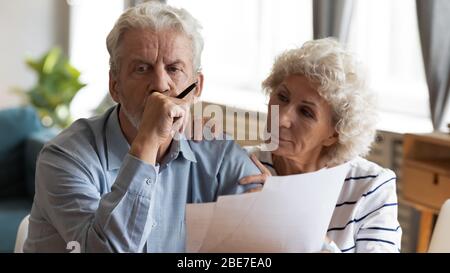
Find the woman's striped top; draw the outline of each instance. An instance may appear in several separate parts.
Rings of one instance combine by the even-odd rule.
[[[350,161],[350,169],[345,180],[328,228],[327,235],[337,246],[343,252],[400,252],[402,231],[397,218],[398,204],[396,190],[396,176],[394,172],[365,159],[358,157]],[[247,151],[256,155],[259,160],[271,171],[272,175],[276,175],[273,165],[271,152],[262,151],[257,147],[246,147]]]

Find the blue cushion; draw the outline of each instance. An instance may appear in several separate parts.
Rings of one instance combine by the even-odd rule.
[[[33,198],[35,191],[35,174],[36,162],[39,154],[44,144],[56,135],[59,132],[55,129],[50,129],[48,130],[42,130],[34,133],[29,136],[25,142],[25,181],[26,191],[29,197]]]
[[[35,111],[32,107],[20,107],[0,111],[0,193],[0,197],[25,195],[25,176],[24,172],[25,148],[24,144],[25,140],[31,133],[42,129],[43,128]]]
[[[0,111],[0,130],[5,133],[0,134],[0,158],[5,158],[11,150],[15,148],[22,143],[29,134],[43,128],[38,117],[35,111],[32,107],[20,107],[18,108],[13,108]]]
[[[19,147],[9,152],[9,157],[4,159],[0,159],[0,198],[4,197],[19,196],[23,196],[26,190],[25,185],[25,174],[23,169],[24,155],[24,147]]]
[[[31,207],[31,200],[25,199],[18,199],[12,200],[0,200],[0,252],[13,252],[17,233],[20,223],[25,216],[30,213]]]

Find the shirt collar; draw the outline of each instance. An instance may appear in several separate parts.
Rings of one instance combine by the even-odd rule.
[[[107,164],[108,170],[119,169],[121,166],[124,158],[128,152],[130,148],[129,144],[122,132],[119,121],[118,117],[118,113],[119,105],[115,105],[111,111],[107,120],[105,132],[107,156]]]
[[[174,138],[170,147],[168,155],[172,155],[173,159],[178,157],[180,153],[181,153],[184,158],[195,163],[197,162],[196,158],[191,148],[189,143],[186,138],[184,134],[179,134],[177,133]]]

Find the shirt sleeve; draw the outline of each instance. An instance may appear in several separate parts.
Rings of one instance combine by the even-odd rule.
[[[158,169],[128,154],[125,158],[110,192],[100,197],[99,183],[96,183],[95,178],[88,168],[88,163],[77,158],[69,153],[54,146],[48,146],[41,152],[36,171],[36,195],[43,215],[49,221],[66,243],[74,240],[80,244],[81,252],[138,252],[142,251],[151,228],[151,216],[149,212],[153,183],[158,177]]]
[[[369,252],[389,252],[396,253],[400,252],[401,246],[401,239],[402,231],[397,218],[398,204],[396,190],[396,174],[390,170],[385,169],[375,180],[371,189],[366,194],[364,204],[358,211],[359,218],[361,222],[356,238],[356,252],[362,253]]]
[[[261,174],[261,172],[255,164],[251,160],[246,151],[235,142],[230,140],[224,141],[225,148],[222,162],[218,174],[219,187],[218,191],[218,195],[226,195],[243,193],[250,189],[259,186],[254,184],[246,185],[240,185],[239,180],[247,176]]]

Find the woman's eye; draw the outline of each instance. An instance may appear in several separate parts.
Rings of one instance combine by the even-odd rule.
[[[284,102],[288,102],[288,98],[282,94],[280,93],[279,92],[277,96],[280,101]]]
[[[313,119],[314,117],[314,116],[308,109],[304,109],[304,108],[300,110],[303,116],[305,116],[305,117]]]

